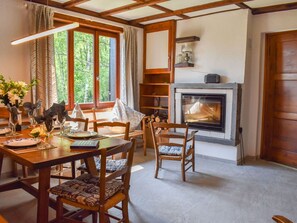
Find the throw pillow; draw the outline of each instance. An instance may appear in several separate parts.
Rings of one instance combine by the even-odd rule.
[[[119,99],[116,99],[115,104],[112,111],[113,116],[112,121],[126,122],[130,122],[130,131],[132,131],[138,128],[139,126],[141,121],[145,115],[131,108],[125,104]]]

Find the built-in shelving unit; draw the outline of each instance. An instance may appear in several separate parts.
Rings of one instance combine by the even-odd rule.
[[[158,23],[146,25],[144,28],[144,68],[143,83],[140,84],[140,111],[145,114],[159,116],[161,120],[168,120],[170,112],[169,110],[170,106],[170,84],[174,82],[175,35],[176,31],[176,21],[167,21]],[[169,50],[166,52],[159,50],[164,47]]]

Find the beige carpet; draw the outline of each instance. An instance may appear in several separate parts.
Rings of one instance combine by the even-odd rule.
[[[264,161],[250,161],[246,165],[242,166],[207,159],[197,158],[196,173],[191,172],[187,173],[187,182],[182,182],[180,172],[180,167],[179,162],[164,161],[163,165],[164,169],[160,170],[159,175],[159,179],[154,179],[154,163],[152,150],[150,150],[147,157],[143,157],[142,151],[138,150],[136,156],[134,170],[131,180],[131,189],[130,193],[131,199],[129,213],[131,222],[136,223],[243,223],[267,223],[272,222],[271,217],[276,214],[284,215],[291,219],[293,222],[297,222],[297,175],[295,170]],[[0,193],[0,213],[11,223],[31,223],[35,222],[36,210],[36,200],[25,192],[21,190]],[[55,212],[50,208],[50,217],[54,218]],[[3,178],[0,183],[3,183]]]

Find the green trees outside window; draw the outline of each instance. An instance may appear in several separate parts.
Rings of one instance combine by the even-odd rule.
[[[119,71],[117,69],[118,58],[117,51],[118,37],[115,33],[109,36],[107,32],[98,32],[93,30],[85,32],[81,30],[59,32],[54,35],[55,53],[55,61],[58,96],[59,102],[64,100],[70,109],[73,107],[75,103],[80,103],[83,108],[83,106],[92,107],[97,106],[101,103],[106,103],[114,101],[118,97],[116,93],[119,86],[117,82],[117,76]]]
[[[62,32],[61,32],[54,34],[55,54],[55,62],[56,74],[58,101],[60,102],[64,100],[67,105],[68,103],[68,45],[67,47],[68,41],[68,35],[66,31]]]
[[[85,33],[81,32],[76,32],[75,30],[74,35],[74,98],[76,103],[92,103],[94,98],[94,38],[92,34]]]

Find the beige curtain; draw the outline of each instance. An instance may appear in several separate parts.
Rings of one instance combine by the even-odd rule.
[[[137,62],[137,32],[136,28],[128,27],[124,29],[124,41],[125,39],[124,48],[124,56],[123,60],[124,66],[124,76],[123,91],[122,91],[124,95],[122,97],[128,106],[135,109],[136,110],[138,110],[138,93],[139,95],[138,88],[138,83]]]
[[[36,78],[39,82],[37,86],[33,89],[32,96],[32,101],[35,102],[39,99],[41,99],[45,108],[49,107],[54,103],[52,102],[57,102],[57,93],[56,80],[54,58],[54,38],[52,34],[51,36],[40,38],[31,42],[31,77]],[[54,21],[53,19],[54,13],[51,8],[41,5],[29,4],[30,16],[30,33],[33,34],[44,31],[50,29],[54,27]]]

